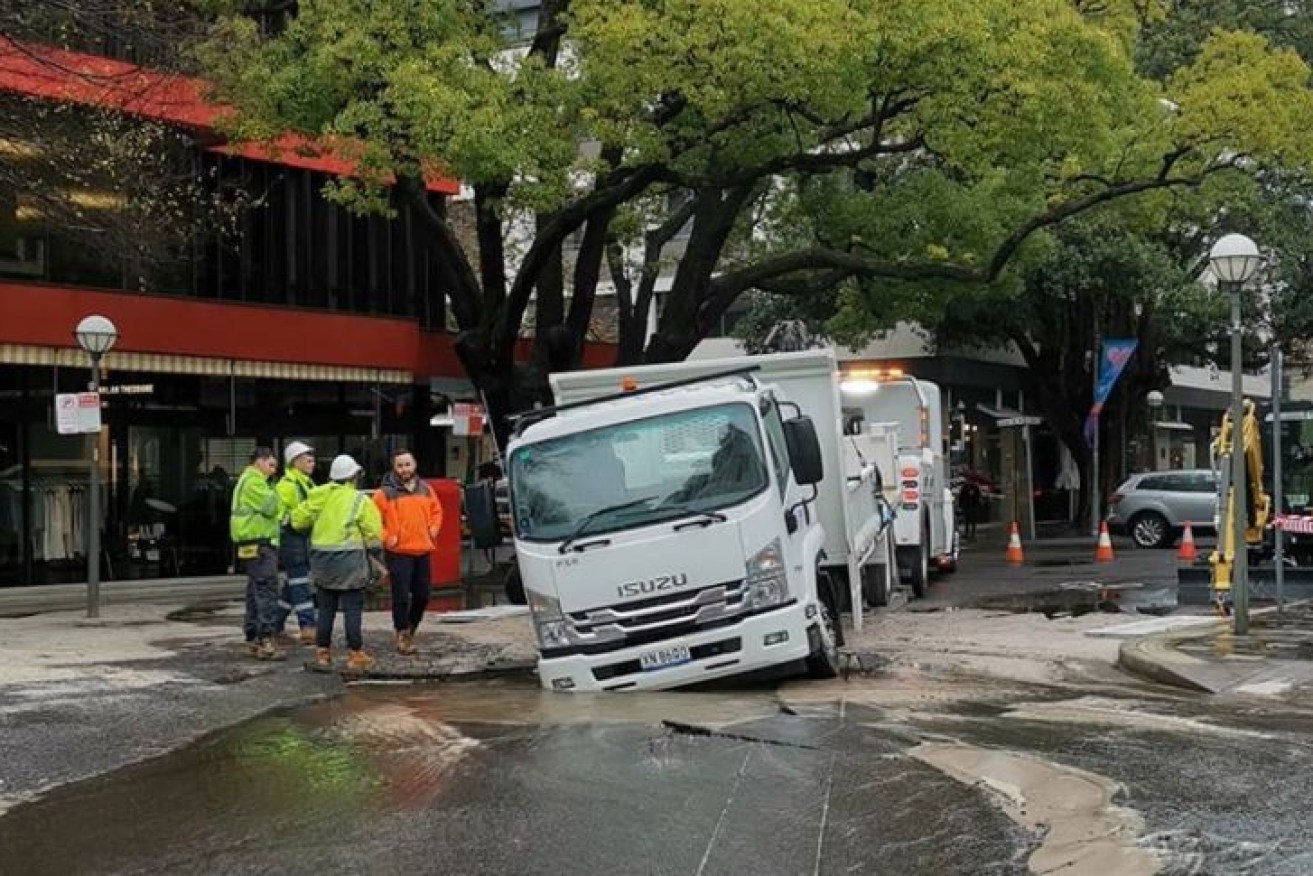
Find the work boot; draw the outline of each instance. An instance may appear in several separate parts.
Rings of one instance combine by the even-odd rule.
[[[259,642],[252,640],[245,643],[245,648],[248,656],[254,658],[259,658]]]
[[[277,648],[272,638],[262,638],[257,645],[256,659],[270,661],[280,659],[282,655]]]
[[[347,672],[358,673],[362,673],[372,668],[375,664],[374,658],[362,650],[350,650],[348,654],[347,667]]]
[[[317,632],[315,628],[311,627],[302,627],[300,630],[300,644],[307,646],[313,646],[316,644]]]
[[[403,655],[413,655],[416,651],[411,632],[405,631],[400,631],[396,633],[396,650]]]
[[[316,666],[323,668],[332,668],[333,661],[331,648],[320,647],[316,649],[315,662]]]

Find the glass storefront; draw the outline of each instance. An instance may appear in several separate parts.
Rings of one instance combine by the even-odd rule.
[[[366,482],[373,484],[386,472],[391,451],[403,445],[419,450],[422,468],[441,469],[444,450],[433,446],[427,410],[411,386],[251,379],[130,372],[106,374],[102,430],[99,437],[58,435],[53,421],[54,394],[86,390],[86,369],[0,365],[0,586],[85,581],[91,440],[100,440],[103,536],[102,574],[106,580],[226,574],[233,566],[227,532],[230,491],[255,445],[281,446],[296,438],[316,447],[321,481],[334,454],[351,452],[367,470]]]

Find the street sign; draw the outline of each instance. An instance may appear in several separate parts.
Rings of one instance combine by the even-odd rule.
[[[466,403],[456,403],[452,405],[453,429],[453,435],[464,437],[481,435],[483,431],[485,418],[483,409],[481,405]]]
[[[97,392],[56,394],[55,405],[57,432],[62,435],[95,434],[101,430],[101,399]]]
[[[1002,428],[1028,426],[1039,426],[1044,422],[1042,417],[1034,416],[1019,416],[1015,417],[1003,418],[997,421],[997,427]]]

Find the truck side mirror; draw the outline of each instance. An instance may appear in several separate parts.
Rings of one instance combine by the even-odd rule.
[[[806,415],[782,422],[789,459],[796,481],[801,485],[816,485],[824,478],[823,463],[819,440],[812,419]]]

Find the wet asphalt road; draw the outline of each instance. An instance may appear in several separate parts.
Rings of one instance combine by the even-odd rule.
[[[0,819],[0,873],[161,873],[744,874],[1022,874],[1042,835],[1009,819],[986,784],[958,781],[910,754],[922,742],[950,741],[965,749],[1020,751],[1039,763],[1086,770],[1120,786],[1113,800],[1143,817],[1140,847],[1159,851],[1169,874],[1299,874],[1313,872],[1313,836],[1305,811],[1313,795],[1313,716],[1172,696],[1034,688],[1018,699],[1016,690],[982,690],[913,712],[860,705],[866,680],[836,689],[845,699],[803,707],[771,689],[595,698],[547,694],[517,683],[420,689],[358,688],[340,699],[249,722],[178,753],[59,790]]]
[[[890,701],[888,679],[876,676],[823,688],[768,684],[690,693],[597,697],[544,694],[525,681],[431,687],[354,688],[339,698],[258,718],[151,761],[61,788],[0,818],[0,874],[88,873],[655,874],[998,874],[1027,872],[1028,858],[1054,835],[1007,808],[1007,782],[956,778],[917,755],[929,745],[948,744],[960,752],[1021,757],[1041,779],[1085,774],[1106,783],[1136,849],[1152,851],[1167,874],[1313,874],[1313,834],[1306,812],[1313,795],[1313,716],[1284,706],[1175,693],[1127,681],[1023,685],[977,678],[924,678],[936,691],[914,705]],[[230,686],[231,697],[202,696],[179,682],[175,709],[154,714],[147,697],[124,696],[84,713],[77,702],[26,703],[0,739],[0,754],[11,782],[36,786],[86,765],[68,762],[68,752],[103,752],[108,759],[156,753],[219,708],[241,713],[278,694],[294,698],[312,693],[269,675]],[[1092,568],[1068,556],[1035,551],[1036,566],[1022,577],[982,549],[960,573],[937,582],[922,610],[993,602],[1085,577]],[[1134,552],[1099,574],[1153,583],[1174,574],[1170,552]],[[232,668],[208,652],[192,671],[217,680]],[[1107,865],[1087,871],[1112,876],[1126,871]]]
[[[879,725],[879,713],[856,708],[804,717],[782,713],[770,693],[659,696],[625,707],[511,687],[491,695],[487,690],[415,692],[366,691],[224,732],[192,749],[65,789],[0,819],[0,853],[28,874],[83,872],[116,873],[578,873],[724,874],[743,873],[1019,873],[1030,838],[978,793],[905,755],[915,738]],[[690,728],[716,725],[731,713],[758,715],[706,734]],[[526,723],[502,723],[508,713],[524,716]],[[662,713],[679,716],[671,725],[657,719]]]

